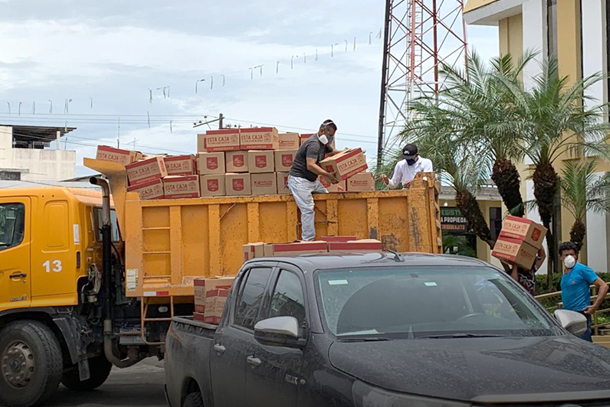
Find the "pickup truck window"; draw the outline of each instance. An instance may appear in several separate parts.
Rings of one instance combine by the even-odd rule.
[[[454,268],[426,267],[405,269],[394,267],[371,269],[331,270],[318,273],[318,294],[325,322],[331,333],[338,337],[360,335],[410,338],[458,335],[528,336],[553,335],[551,321],[540,308],[506,276],[491,268],[473,267]]]
[[[20,245],[22,243],[24,235],[25,219],[25,206],[19,203],[0,204],[0,251]]]
[[[291,316],[297,319],[301,328],[305,320],[305,304],[304,295],[301,283],[297,275],[288,271],[282,270],[279,275],[272,297],[268,318],[283,316]]]
[[[254,330],[254,325],[258,322],[261,307],[267,285],[271,275],[271,268],[253,268],[248,270],[246,275],[241,279],[236,306],[234,320],[234,324],[250,330]]]

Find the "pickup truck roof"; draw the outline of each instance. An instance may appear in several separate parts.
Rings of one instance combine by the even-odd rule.
[[[463,256],[416,253],[397,253],[380,252],[376,253],[344,253],[314,254],[302,255],[294,257],[267,257],[250,260],[248,263],[257,262],[283,262],[295,265],[305,271],[314,271],[320,269],[351,268],[365,268],[373,266],[386,266],[390,267],[397,266],[469,266],[476,267],[489,266],[489,264],[477,259]]]

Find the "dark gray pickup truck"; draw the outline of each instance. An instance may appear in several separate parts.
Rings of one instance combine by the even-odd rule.
[[[256,259],[245,263],[235,281],[220,324],[215,326],[175,317],[168,336],[166,355],[166,394],[171,407],[310,407],[329,406],[362,407],[450,407],[500,405],[508,406],[527,405],[554,406],[568,403],[583,406],[610,406],[610,351],[581,340],[570,333],[579,334],[587,324],[583,316],[560,310],[555,320],[524,290],[501,271],[479,260],[450,256],[371,253],[359,255]]]

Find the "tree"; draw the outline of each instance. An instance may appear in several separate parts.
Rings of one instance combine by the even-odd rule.
[[[426,100],[425,104],[416,104],[413,109],[419,113],[429,108],[431,103],[440,106],[459,128],[460,137],[463,142],[483,145],[482,153],[488,156],[493,163],[491,178],[496,185],[505,205],[513,215],[524,216],[525,207],[520,191],[520,175],[513,161],[523,159],[523,151],[518,147],[521,142],[519,128],[514,126],[515,122],[512,118],[511,88],[522,88],[520,77],[525,67],[536,55],[528,52],[515,66],[511,54],[492,59],[491,64],[485,64],[475,52],[469,56],[467,73],[444,66],[441,72],[447,87],[439,93],[438,98]],[[508,83],[512,84],[510,88],[506,87]]]
[[[446,110],[434,105],[426,105],[406,128],[402,134],[403,140],[416,141],[420,154],[432,160],[436,171],[440,176],[441,182],[452,186],[456,193],[456,205],[468,222],[470,228],[474,230],[477,236],[491,247],[495,244],[491,233],[476,199],[476,193],[480,188],[483,182],[488,178],[490,163],[485,161],[485,155],[481,154],[481,146],[472,146],[462,143],[459,137],[459,131],[450,115],[446,114]]]
[[[582,247],[586,232],[586,215],[587,211],[592,211],[600,213],[610,211],[610,175],[606,174],[600,178],[595,175],[596,162],[593,160],[585,162],[568,161],[563,169],[560,184],[562,192],[561,200],[564,207],[573,215],[575,219],[570,232],[570,240],[576,244],[579,251]]]
[[[558,62],[554,58],[542,63],[540,74],[534,78],[534,87],[529,91],[509,80],[502,79],[512,99],[511,113],[507,126],[520,133],[524,142],[519,147],[523,155],[532,161],[534,168],[532,176],[535,200],[544,226],[548,228],[547,241],[550,253],[556,254],[555,238],[551,230],[553,215],[560,196],[559,177],[554,167],[555,161],[567,153],[575,157],[583,157],[585,153],[597,153],[608,157],[609,147],[607,143],[610,138],[608,125],[603,122],[604,106],[585,107],[582,102],[587,99],[586,92],[590,87],[604,78],[600,73],[577,81],[569,87],[569,77],[559,77]],[[549,256],[553,265],[557,265],[557,256]]]

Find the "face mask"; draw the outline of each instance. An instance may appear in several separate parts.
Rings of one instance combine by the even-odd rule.
[[[416,160],[414,159],[410,159],[406,160],[408,165],[411,166],[415,164],[416,162]]]
[[[563,262],[564,262],[564,266],[568,269],[570,269],[574,267],[576,263],[576,260],[574,256],[570,255],[566,257]]]
[[[319,138],[320,142],[324,144],[325,145],[329,143],[328,137],[326,135],[323,135],[319,136]]]

